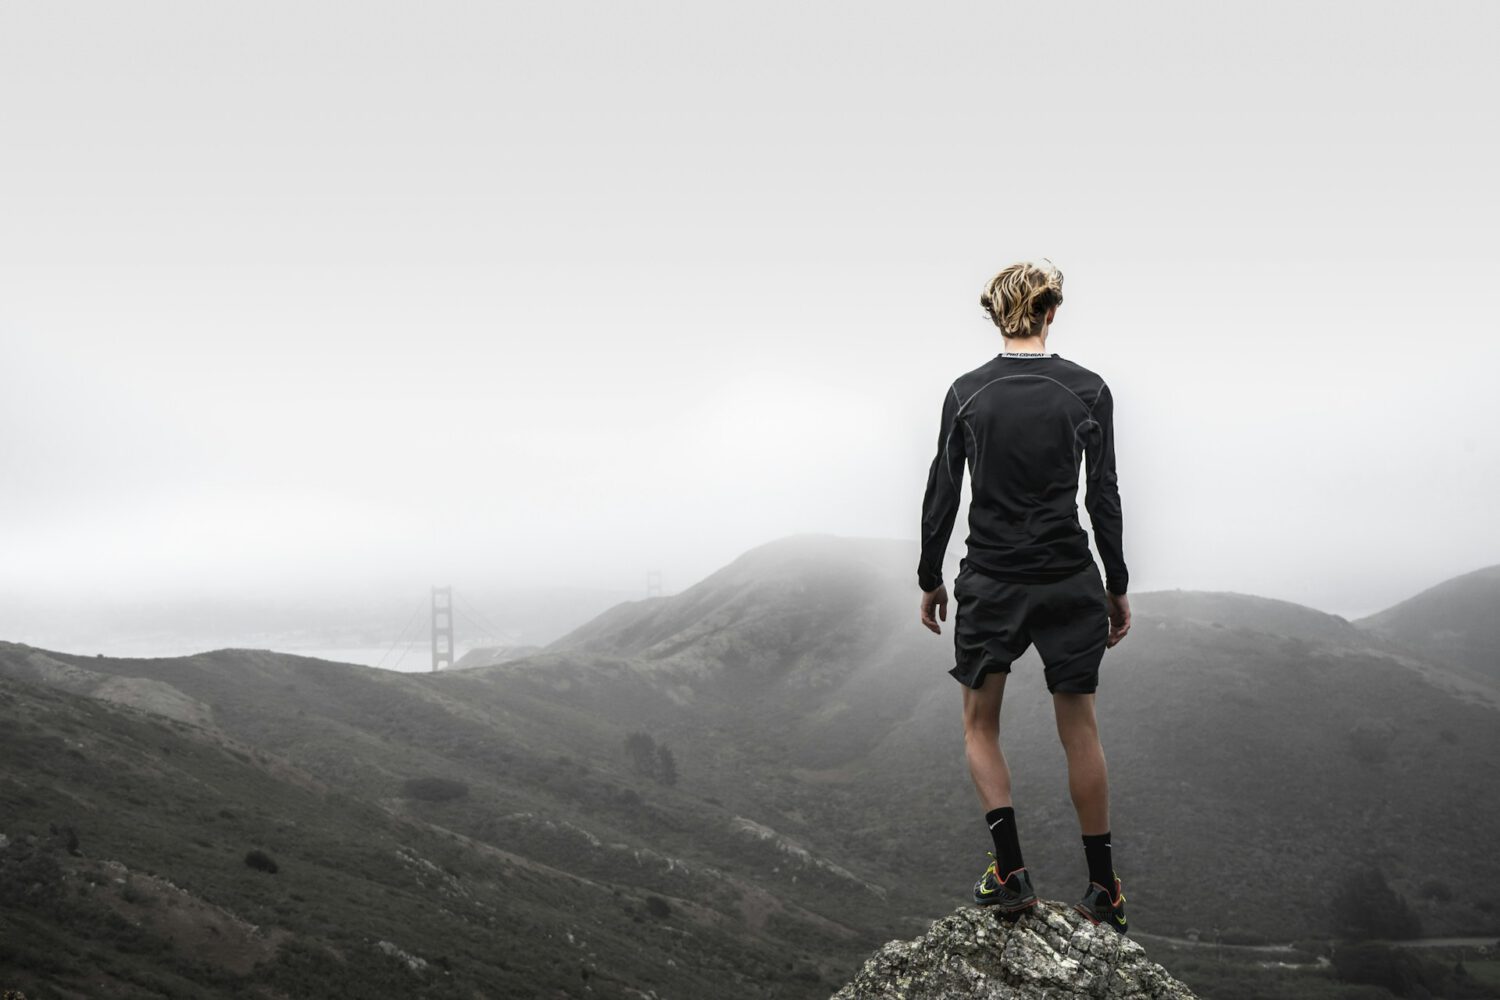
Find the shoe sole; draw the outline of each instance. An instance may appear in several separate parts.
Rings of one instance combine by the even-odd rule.
[[[1087,918],[1096,926],[1106,922],[1095,918],[1090,911],[1085,908],[1080,904],[1074,904],[1074,909],[1079,913]],[[1120,926],[1117,922],[1111,921],[1109,925],[1119,933],[1123,935],[1128,934],[1128,926]]]
[[[986,908],[996,908],[1003,914],[1020,914],[1033,907],[1038,903],[1038,898],[1034,897],[1028,901],[1017,905],[1006,905],[998,900],[990,901],[974,900],[976,905]]]

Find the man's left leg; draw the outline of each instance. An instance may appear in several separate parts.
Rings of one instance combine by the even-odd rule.
[[[1108,774],[1095,714],[1096,693],[1067,693],[1059,691],[1053,693],[1058,732],[1067,757],[1070,793],[1078,816],[1090,882],[1083,899],[1076,908],[1095,923],[1108,922],[1117,931],[1125,933],[1127,926],[1122,885],[1113,868],[1110,827]]]
[[[1036,897],[1023,861],[1011,798],[1011,777],[999,740],[999,723],[1007,671],[990,671],[976,690],[963,685],[963,715],[966,751],[971,777],[986,812],[985,819],[994,843],[993,862],[974,886],[974,902],[984,906],[997,906],[1008,919],[1035,904]]]

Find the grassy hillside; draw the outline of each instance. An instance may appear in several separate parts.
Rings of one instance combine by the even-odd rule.
[[[7,905],[0,913],[0,966],[6,987],[24,989],[29,996],[465,996],[478,989],[511,996],[571,984],[606,957],[617,965],[594,973],[641,983],[672,949],[665,919],[646,931],[631,918],[647,914],[644,897],[589,883],[499,851],[477,850],[421,820],[344,794],[265,752],[187,725],[22,683],[0,680],[0,744],[6,764],[0,794],[7,843],[0,856]],[[569,915],[565,925],[588,946],[561,946],[558,897],[581,888],[593,890],[598,904]],[[252,850],[271,860],[258,868],[245,862]]]
[[[5,646],[0,664],[46,657],[172,677],[211,704],[220,728],[206,728],[27,682],[0,678],[0,830],[7,887],[43,885],[0,916],[0,986],[25,989],[29,996],[230,996],[255,983],[251,996],[470,996],[641,995],[821,997],[893,930],[883,921],[895,910],[875,895],[846,921],[800,907],[797,895],[828,900],[790,880],[785,896],[776,882],[813,861],[788,858],[743,829],[732,814],[614,765],[620,747],[593,761],[529,743],[527,731],[546,733],[566,713],[517,702],[514,728],[500,714],[483,730],[473,709],[366,669],[286,658],[278,680],[275,655],[222,653],[182,660],[102,662]],[[203,935],[183,937],[179,911],[220,913],[234,931],[231,954],[203,950]],[[244,863],[254,849],[275,860],[274,875]],[[72,829],[80,853],[71,855],[52,827]],[[415,970],[390,948],[427,962]],[[768,887],[738,873],[765,871]]]
[[[99,971],[122,997],[129,981],[165,967],[199,985],[178,995],[309,996],[275,970],[307,966],[304,982],[340,981],[341,962],[404,977],[401,995],[631,996],[826,997],[880,942],[913,933],[966,897],[989,846],[964,762],[950,622],[940,638],[917,625],[912,544],[803,535],[757,548],[681,594],[622,604],[539,652],[492,666],[437,674],[403,674],[246,649],[159,660],[109,660],[0,643],[1,828],[10,878],[41,864],[67,906],[93,906],[84,882],[155,889],[151,874],[187,892],[181,907],[222,908],[235,955],[221,955],[125,910],[155,944],[101,950],[89,927],[109,916],[30,900],[1,938],[0,970],[77,984]],[[1244,942],[1369,934],[1350,922],[1350,889],[1390,889],[1389,905],[1427,934],[1500,933],[1500,911],[1483,890],[1500,872],[1473,836],[1500,821],[1490,790],[1500,778],[1500,731],[1491,687],[1403,643],[1309,608],[1242,594],[1177,592],[1133,594],[1136,628],[1107,658],[1098,703],[1114,789],[1114,849],[1140,931]],[[1015,665],[1003,721],[1026,857],[1044,897],[1069,900],[1082,892],[1085,871],[1040,664],[1033,651]],[[275,876],[244,864],[251,849],[277,860]],[[106,860],[127,865],[127,884],[101,878]]]

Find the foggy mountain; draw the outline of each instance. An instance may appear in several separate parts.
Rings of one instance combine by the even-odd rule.
[[[1425,655],[1469,672],[1488,682],[1500,683],[1500,604],[1500,566],[1491,566],[1447,580],[1385,610],[1358,620],[1356,624],[1376,634],[1391,638]]]
[[[912,934],[965,898],[989,845],[964,763],[949,619],[940,638],[916,624],[915,543],[797,535],[755,548],[680,594],[619,604],[538,652],[496,665],[436,674],[402,674],[262,651],[224,650],[176,659],[114,660],[0,643],[0,835],[0,879],[45,887],[21,917],[5,916],[6,963],[33,970],[65,953],[54,975],[178,975],[227,996],[236,973],[273,986],[374,976],[367,991],[430,984],[446,997],[471,990],[592,990],[599,995],[828,996],[885,940]],[[1222,928],[1276,939],[1344,933],[1332,902],[1341,885],[1378,871],[1431,934],[1495,933],[1500,915],[1479,890],[1500,872],[1471,836],[1500,822],[1497,686],[1399,639],[1296,604],[1241,594],[1169,591],[1132,594],[1133,633],[1106,656],[1098,702],[1111,775],[1115,858],[1132,902],[1132,926],[1163,935]],[[1042,897],[1068,900],[1081,893],[1086,873],[1039,661],[1033,650],[1015,664],[1002,721],[1023,845]],[[233,954],[202,950],[165,918],[174,906],[222,909],[236,919]],[[1477,648],[1495,611],[1460,587],[1439,621]],[[129,938],[131,948],[99,950],[79,927]],[[14,853],[28,831],[41,877]],[[244,863],[251,849],[276,859],[275,875]],[[49,825],[74,830],[81,853],[70,854]],[[103,876],[105,860],[127,866],[123,884]]]
[[[427,588],[387,588],[374,585],[360,592],[334,595],[323,591],[275,596],[205,594],[197,597],[102,601],[87,594],[57,600],[33,599],[22,593],[0,593],[0,636],[41,647],[127,658],[174,656],[223,647],[272,648],[301,655],[394,669],[427,670],[426,616],[430,595]],[[468,580],[459,580],[455,629],[458,649],[474,653],[474,662],[499,661],[493,650],[550,642],[637,592],[584,586],[534,587],[490,587]]]

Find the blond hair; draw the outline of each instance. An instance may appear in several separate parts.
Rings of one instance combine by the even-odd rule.
[[[1043,258],[1036,262],[1026,261],[1010,265],[998,273],[987,285],[980,298],[980,302],[992,321],[1007,338],[1025,338],[1040,335],[1047,310],[1063,301],[1062,289],[1063,275],[1049,260]]]

